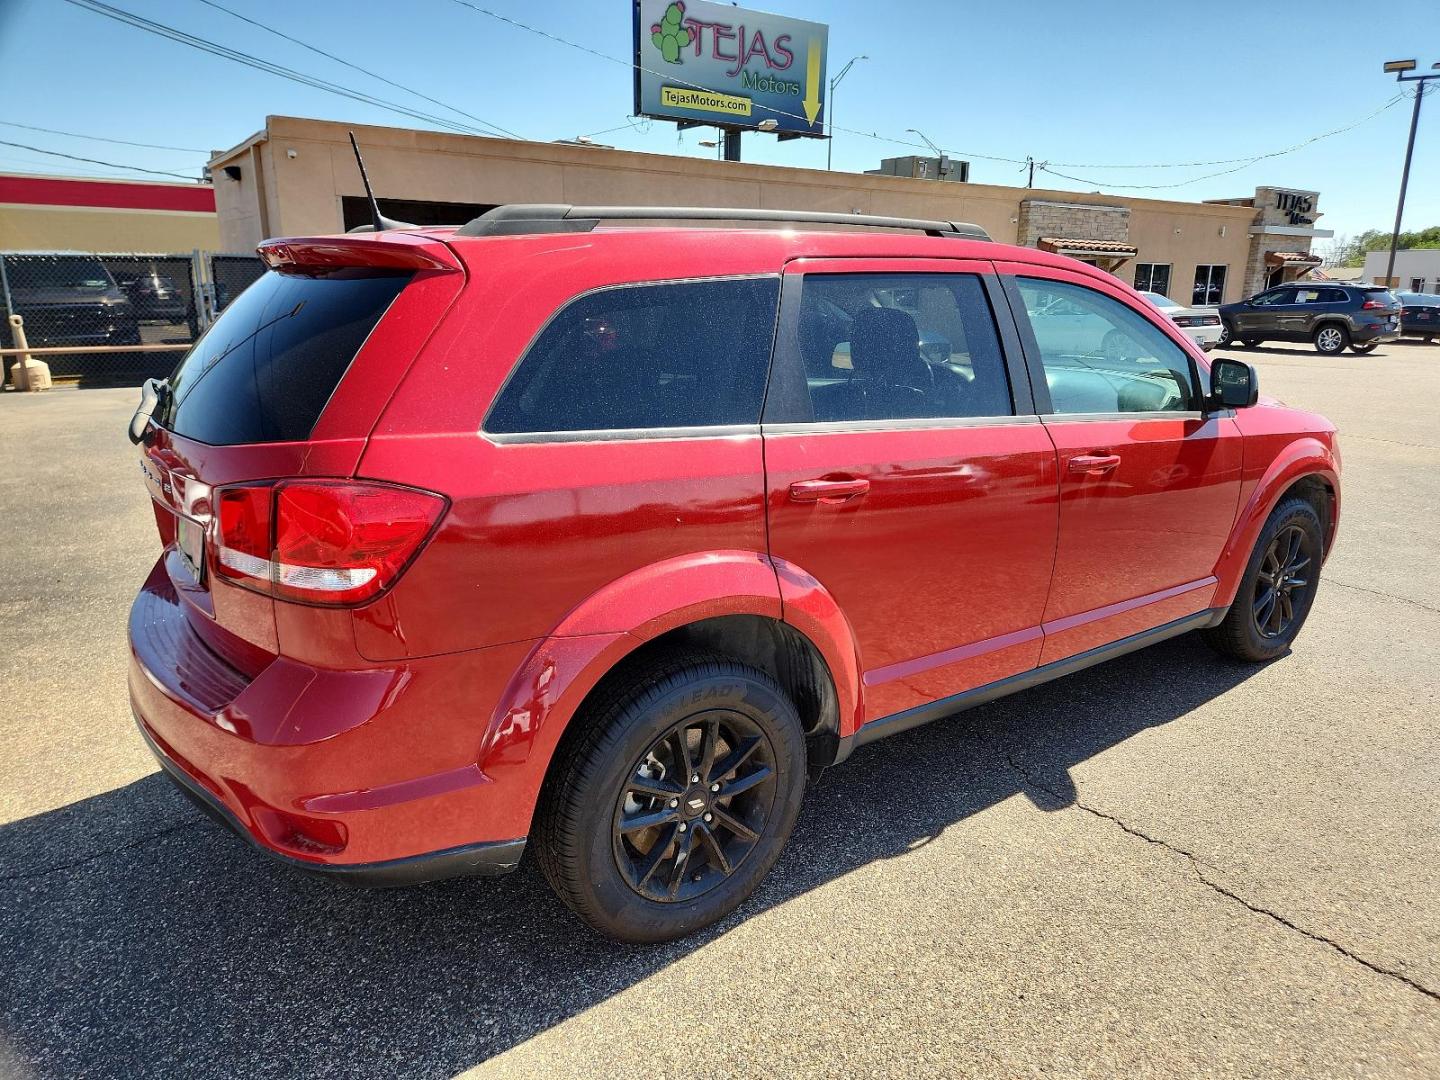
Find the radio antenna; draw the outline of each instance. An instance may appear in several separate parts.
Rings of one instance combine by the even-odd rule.
[[[385,230],[412,227],[405,223],[389,219],[382,215],[368,177],[365,165],[354,133],[351,130],[348,134],[357,163],[371,211],[372,222],[371,226],[359,226],[349,231],[353,232],[366,231],[380,232]]]

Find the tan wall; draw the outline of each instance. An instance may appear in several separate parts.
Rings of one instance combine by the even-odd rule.
[[[1248,250],[1248,228],[1255,212],[1251,207],[1177,202],[789,168],[379,127],[361,127],[287,117],[268,117],[266,131],[247,143],[211,161],[226,248],[245,251],[265,237],[262,221],[268,215],[268,235],[327,234],[342,230],[341,196],[364,194],[345,132],[354,128],[374,187],[382,197],[446,202],[701,205],[851,212],[966,221],[981,225],[998,241],[1020,241],[1021,202],[1025,199],[1129,208],[1129,241],[1140,247],[1138,261],[1171,263],[1174,298],[1188,303],[1196,263],[1228,264],[1227,299],[1234,298]],[[225,179],[221,166],[240,164],[240,182]],[[1119,275],[1133,282],[1133,265],[1125,265]],[[254,172],[264,173],[257,188]]]
[[[66,207],[0,207],[0,250],[18,250],[163,253],[218,250],[220,241],[219,225],[216,214],[155,211],[94,209]]]
[[[1133,285],[1135,263],[1168,263],[1171,268],[1169,296],[1182,304],[1191,303],[1196,267],[1202,264],[1226,265],[1227,270],[1223,301],[1230,302],[1242,298],[1243,273],[1250,249],[1249,228],[1254,211],[1247,207],[1216,207],[1199,204],[1166,203],[1161,208],[1152,202],[1136,202],[1130,221],[1130,240],[1139,250],[1131,266],[1121,269],[1121,276]],[[1214,213],[1218,209],[1226,210],[1225,215]]]

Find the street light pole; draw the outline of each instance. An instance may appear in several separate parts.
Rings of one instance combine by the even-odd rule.
[[[836,88],[857,61],[870,59],[867,55],[859,55],[850,59],[833,79],[829,83],[829,89],[825,104],[825,117],[827,132],[827,171],[832,170],[833,150],[833,97]]]
[[[1422,101],[1429,81],[1440,78],[1440,74],[1422,75],[1405,75],[1409,71],[1414,71],[1417,65],[1415,60],[1388,61],[1384,66],[1384,72],[1394,72],[1398,82],[1416,82],[1415,100],[1409,132],[1397,205],[1397,210],[1392,235],[1385,278],[1386,284],[1392,287],[1399,238]],[[1440,69],[1440,63],[1435,63],[1431,68]]]

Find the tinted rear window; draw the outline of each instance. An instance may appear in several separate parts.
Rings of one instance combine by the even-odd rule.
[[[485,431],[500,434],[714,426],[758,423],[771,350],[778,294],[778,278],[763,278],[638,285],[604,289],[578,298],[562,308],[525,354],[485,421]]]
[[[412,274],[346,269],[319,275],[267,272],[237,298],[186,355],[170,379],[170,392],[160,423],[177,434],[211,444],[227,445],[308,439],[324,407],[368,336]]]

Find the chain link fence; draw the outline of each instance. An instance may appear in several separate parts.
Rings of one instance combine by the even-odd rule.
[[[44,252],[0,252],[0,348],[17,346],[8,318],[12,313],[22,315],[28,348],[62,348],[67,352],[38,354],[49,366],[53,379],[92,385],[133,385],[151,377],[165,377],[218,313],[264,271],[256,255],[198,253],[167,254]],[[16,356],[0,354],[7,380]]]

